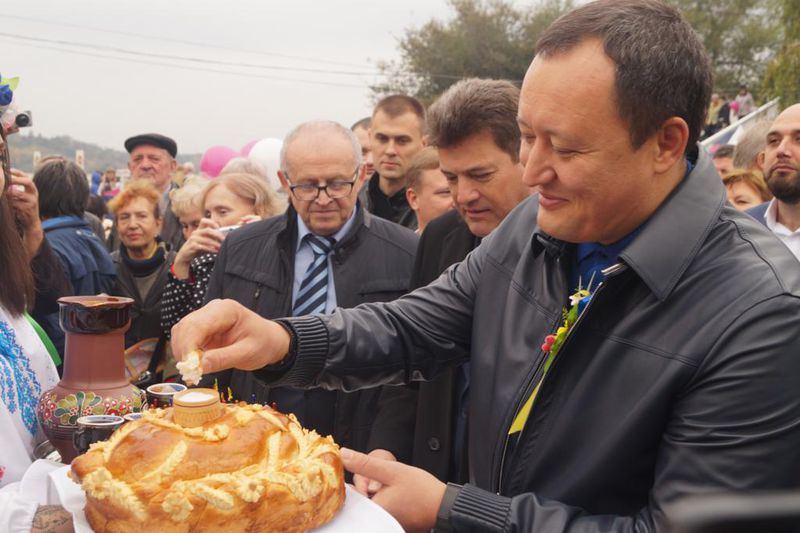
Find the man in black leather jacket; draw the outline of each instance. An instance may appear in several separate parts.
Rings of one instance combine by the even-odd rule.
[[[177,326],[172,341],[179,358],[197,345],[208,346],[205,363],[212,369],[232,367],[256,369],[262,380],[347,388],[433,377],[444,368],[469,359],[471,365],[469,428],[470,483],[447,486],[417,468],[343,451],[346,468],[384,484],[373,498],[409,529],[508,532],[530,531],[619,532],[667,531],[674,500],[714,492],[796,488],[800,482],[800,279],[793,255],[760,224],[731,208],[708,156],[695,150],[711,88],[710,64],[694,32],[677,11],[656,0],[603,0],[582,6],[559,19],[544,33],[522,88],[519,113],[525,182],[541,192],[515,209],[477,249],[433,283],[389,304],[368,305],[322,318],[297,318],[267,323],[226,302],[215,302]],[[548,338],[563,325],[562,310],[584,274],[596,273],[592,295],[549,366]],[[212,341],[220,334],[237,341],[229,347]]]

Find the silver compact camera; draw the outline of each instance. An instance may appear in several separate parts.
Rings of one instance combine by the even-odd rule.
[[[241,225],[232,225],[228,226],[222,227],[217,230],[225,235],[241,227]]]
[[[26,127],[30,127],[33,125],[32,114],[31,110],[25,110],[27,111],[22,111],[17,114],[14,119],[16,126],[20,128]]]

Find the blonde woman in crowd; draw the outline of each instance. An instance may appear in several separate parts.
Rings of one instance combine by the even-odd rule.
[[[766,182],[763,176],[760,172],[746,169],[734,169],[723,177],[722,181],[726,188],[728,200],[737,210],[744,211],[768,201],[774,198],[767,186]]]
[[[207,284],[216,260],[216,256],[227,233],[241,225],[279,214],[285,209],[285,204],[266,184],[262,178],[242,173],[223,174],[209,183],[199,195],[199,202],[202,207],[203,217],[197,229],[192,231],[177,255],[171,269],[161,308],[161,327],[168,337],[172,326],[187,314],[202,306]]]
[[[173,190],[170,194],[172,212],[177,216],[180,223],[184,241],[188,241],[192,233],[198,228],[203,217],[202,202],[204,188],[209,184],[209,180],[203,177],[194,175],[186,178],[182,187]]]

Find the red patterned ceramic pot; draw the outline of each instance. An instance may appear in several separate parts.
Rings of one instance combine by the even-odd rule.
[[[79,296],[59,299],[60,311],[60,324],[66,336],[63,378],[55,387],[41,395],[37,411],[38,419],[46,435],[61,455],[63,462],[68,463],[75,457],[72,436],[77,428],[77,419],[82,416],[107,414],[123,416],[128,413],[139,412],[145,407],[145,393],[130,383],[125,371],[124,350],[124,335],[130,324],[130,307],[134,300],[129,298],[98,296]]]

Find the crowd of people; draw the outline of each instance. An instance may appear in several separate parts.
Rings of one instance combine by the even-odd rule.
[[[712,91],[710,63],[694,31],[676,10],[658,0],[601,0],[578,7],[546,29],[521,88],[502,80],[464,79],[452,85],[427,108],[409,95],[388,95],[351,128],[323,119],[298,124],[282,141],[277,191],[261,166],[246,158],[233,160],[213,179],[178,164],[178,142],[160,133],[135,134],[124,142],[131,177],[122,185],[111,167],[101,175],[93,198],[85,171],[62,156],[48,156],[28,176],[10,166],[5,131],[0,207],[0,410],[0,487],[20,480],[42,435],[33,414],[39,394],[57,381],[65,341],[58,324],[58,297],[69,295],[115,294],[135,300],[125,348],[148,351],[149,363],[132,380],[143,384],[181,379],[174,364],[195,348],[204,348],[205,385],[229,391],[230,399],[271,405],[296,415],[303,426],[334,437],[355,487],[388,510],[409,531],[662,531],[680,517],[671,506],[678,500],[719,492],[795,489],[800,483],[800,334],[800,104],[790,105],[773,121],[756,122],[732,145],[703,150],[697,141],[756,109],[746,86],[731,103]],[[59,522],[62,510],[13,500],[0,491],[0,519]]]

